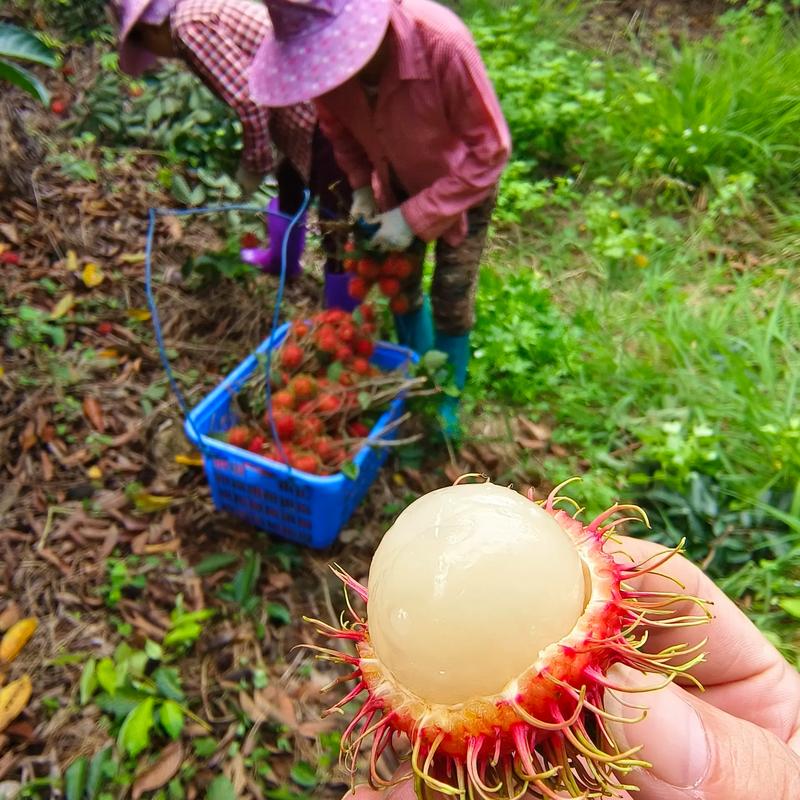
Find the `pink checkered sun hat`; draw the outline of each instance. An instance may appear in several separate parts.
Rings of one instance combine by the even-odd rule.
[[[119,45],[119,66],[122,71],[137,77],[155,66],[158,60],[157,56],[138,45],[128,37],[137,22],[157,26],[164,22],[180,0],[112,0],[110,5],[119,25],[118,41]]]
[[[273,107],[288,106],[320,96],[346,81],[366,65],[378,48],[387,29],[393,0],[264,0],[273,23],[274,35],[263,41],[250,68],[250,91],[256,102]]]

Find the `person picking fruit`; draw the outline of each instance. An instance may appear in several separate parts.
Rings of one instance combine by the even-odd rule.
[[[278,275],[281,267],[281,247],[291,219],[301,207],[306,186],[318,200],[324,222],[345,217],[351,201],[350,186],[335,160],[330,142],[320,130],[314,106],[307,102],[274,109],[256,103],[250,95],[246,73],[260,43],[272,36],[272,27],[264,6],[246,0],[113,0],[111,9],[119,27],[119,65],[124,72],[138,77],[156,65],[159,58],[180,58],[206,86],[238,115],[243,128],[243,153],[236,177],[247,197],[257,189],[266,174],[274,170],[279,192],[267,208],[270,249],[254,248],[244,252],[245,257],[267,274]],[[322,237],[327,256],[325,267],[325,306],[351,309],[355,306],[347,292],[349,277],[344,271],[339,256],[343,243],[331,229]],[[305,239],[305,223],[303,218],[290,233],[287,249],[287,277],[293,279],[300,275]],[[273,144],[282,156],[275,167]]]
[[[416,269],[404,282],[403,291],[409,298],[409,312],[395,316],[399,340],[422,353],[434,347],[448,354],[459,389],[466,383],[479,265],[496,196],[496,185],[510,153],[510,134],[473,38],[457,16],[432,0],[265,0],[275,34],[263,42],[251,66],[250,85],[255,100],[271,106],[286,106],[314,97],[322,129],[330,139],[337,159],[354,188],[351,216],[377,225],[371,243],[382,251],[414,250]],[[435,266],[431,294],[433,317],[422,293],[422,266],[425,243],[435,242]],[[458,434],[457,398],[446,398],[441,408],[445,432]]]

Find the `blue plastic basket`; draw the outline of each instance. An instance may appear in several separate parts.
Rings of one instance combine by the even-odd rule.
[[[215,389],[189,413],[185,425],[185,434],[202,453],[207,477],[215,506],[275,535],[315,548],[324,548],[332,544],[374,481],[388,454],[386,447],[365,445],[352,460],[358,472],[354,480],[340,472],[329,476],[311,475],[226,443],[207,435],[225,431],[239,422],[231,406],[233,397],[239,392],[258,365],[256,354],[263,354],[279,345],[290,327],[287,322],[274,332]],[[371,360],[379,369],[392,370],[417,361],[419,357],[411,350],[388,343],[378,342]],[[368,438],[391,440],[397,436],[396,426],[383,433],[384,429],[403,414],[405,398],[401,395],[394,399],[372,429]]]

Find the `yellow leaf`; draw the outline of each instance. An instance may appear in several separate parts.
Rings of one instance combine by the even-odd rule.
[[[122,254],[118,260],[123,263],[133,264],[134,263],[141,263],[145,261],[145,253],[140,252],[138,253]]]
[[[136,508],[140,511],[146,513],[150,513],[160,511],[169,507],[173,503],[173,498],[169,496],[161,496],[155,495],[142,491],[140,491],[133,496],[133,501]]]
[[[4,635],[0,643],[0,662],[9,663],[14,660],[36,630],[38,623],[35,618],[31,617],[19,621],[10,628]]]
[[[94,465],[87,469],[86,474],[89,479],[95,481],[100,480],[103,476],[102,470],[96,465]]]
[[[5,372],[5,368],[1,365],[0,366],[0,378],[2,378],[4,376]]]
[[[75,272],[78,270],[79,266],[78,260],[75,251],[70,249],[67,253],[66,260],[66,269],[71,272]]]
[[[62,317],[72,309],[75,303],[74,293],[68,292],[56,304],[50,314],[50,319],[58,319]]]
[[[0,733],[26,708],[31,695],[32,688],[29,676],[25,675],[23,677],[9,684],[0,691]]]
[[[203,466],[203,461],[201,456],[197,455],[187,455],[179,454],[175,456],[175,462],[181,465],[198,467]]]
[[[82,274],[82,279],[85,285],[89,288],[95,287],[102,283],[105,277],[100,267],[96,263],[90,262],[85,265]]]
[[[133,320],[142,322],[150,320],[151,314],[149,310],[145,308],[132,308],[127,311],[127,316]]]
[[[98,357],[108,359],[114,359],[118,358],[119,354],[117,350],[113,348],[107,348],[97,352]]]

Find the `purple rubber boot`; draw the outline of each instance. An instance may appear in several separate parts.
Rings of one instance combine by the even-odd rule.
[[[281,254],[284,238],[291,219],[279,211],[278,198],[273,198],[269,204],[266,218],[269,237],[269,248],[245,248],[240,251],[242,260],[257,267],[264,273],[279,276],[281,267]],[[306,232],[305,213],[292,231],[288,241],[286,258],[287,264],[286,275],[287,279],[293,279],[299,276],[302,270],[300,259],[304,250]]]
[[[333,273],[326,270],[324,282],[324,307],[328,309],[340,309],[345,311],[351,313],[360,305],[360,301],[356,300],[350,296],[348,288],[351,277],[350,273]]]

